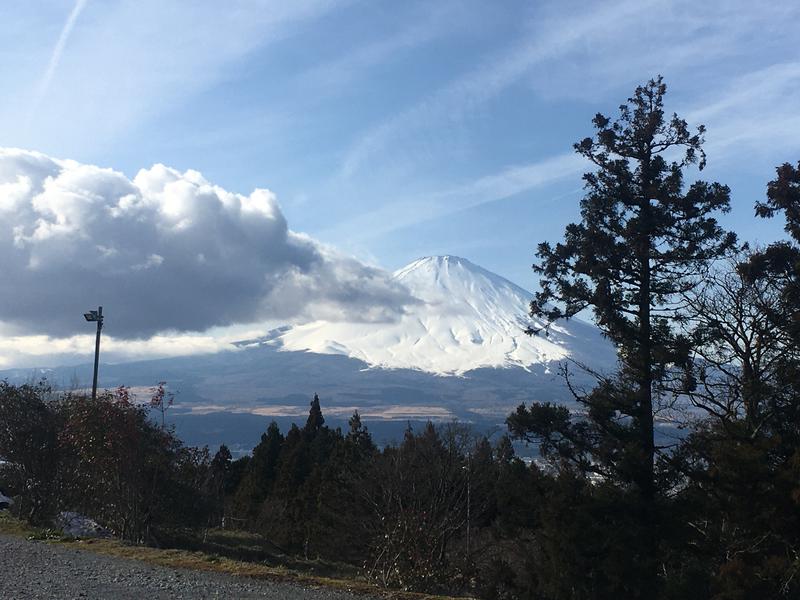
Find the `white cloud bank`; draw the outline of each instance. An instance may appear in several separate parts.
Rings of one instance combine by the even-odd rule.
[[[141,171],[131,180],[120,172],[17,149],[0,149],[0,298],[0,323],[6,340],[40,334],[62,339],[87,330],[81,313],[100,304],[107,314],[107,333],[118,339],[143,339],[164,331],[199,332],[212,328],[275,319],[334,319],[389,320],[413,299],[387,273],[340,254],[306,236],[291,231],[272,191],[258,188],[248,195],[235,194],[209,182],[197,171],[180,172],[160,164]]]

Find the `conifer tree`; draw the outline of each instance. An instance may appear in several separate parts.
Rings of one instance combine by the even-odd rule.
[[[355,467],[352,463],[358,463],[371,457],[377,449],[367,428],[363,424],[359,413],[356,410],[348,422],[349,431],[345,439],[348,452],[347,461],[349,466]]]
[[[780,211],[784,213],[785,221],[785,230],[795,242],[800,242],[800,160],[795,168],[789,163],[784,163],[776,169],[776,178],[768,183],[767,190],[767,200],[763,202],[756,202],[756,215],[765,218],[770,218]]]
[[[643,543],[639,556],[642,563],[639,583],[630,584],[642,595],[655,584],[655,505],[657,494],[655,466],[654,413],[671,369],[687,364],[690,347],[687,337],[676,335],[673,325],[683,318],[679,303],[680,295],[698,284],[709,264],[735,245],[735,235],[722,230],[713,214],[729,211],[729,189],[722,184],[697,181],[684,191],[684,170],[692,165],[704,168],[703,125],[693,134],[684,120],[664,113],[665,85],[660,77],[637,88],[614,121],[599,113],[593,120],[596,134],[577,143],[573,148],[597,168],[584,176],[586,193],[581,202],[581,220],[566,227],[563,243],[540,243],[534,270],[540,277],[540,289],[531,304],[531,315],[551,322],[590,310],[599,328],[617,346],[621,365],[618,375],[604,378],[596,389],[585,395],[577,394],[577,400],[586,406],[587,419],[576,423],[565,408],[546,405],[521,406],[508,422],[515,435],[544,441],[543,450],[575,462],[583,471],[595,471],[635,493]]]
[[[229,490],[230,482],[230,473],[232,461],[232,456],[228,447],[224,444],[222,444],[212,459],[210,466],[210,473],[209,490],[214,506],[214,520],[218,522],[224,523],[225,509],[225,501],[226,495],[232,490]]]
[[[238,513],[251,519],[257,516],[275,481],[277,474],[277,468],[283,445],[284,439],[276,422],[272,421],[254,449],[243,477],[236,491],[234,504]]]
[[[307,435],[313,437],[322,427],[325,421],[321,411],[320,400],[316,393],[310,405],[311,407],[304,430]]]

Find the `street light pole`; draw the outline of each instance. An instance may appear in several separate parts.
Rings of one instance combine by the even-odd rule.
[[[466,536],[466,552],[467,560],[469,563],[470,557],[470,544],[471,522],[471,451],[468,455],[467,480],[467,508],[466,515],[467,519]],[[469,569],[469,564],[467,566]]]
[[[94,368],[93,376],[92,399],[96,401],[98,377],[99,359],[100,340],[103,323],[103,317],[102,306],[99,306],[97,311],[91,311],[83,315],[87,322],[96,322],[97,324],[95,349]]]
[[[467,465],[462,466],[462,470],[466,471],[467,494],[466,499],[466,548],[465,559],[468,564],[470,559],[471,525],[471,478],[472,456],[470,451],[467,455]]]

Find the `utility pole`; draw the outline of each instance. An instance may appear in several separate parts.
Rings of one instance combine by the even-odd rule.
[[[95,349],[94,368],[93,376],[92,399],[96,401],[98,379],[99,357],[101,331],[103,324],[103,311],[102,306],[99,306],[97,311],[91,311],[83,314],[87,322],[96,322],[97,324]]]
[[[469,461],[467,475],[467,533],[466,544],[467,560],[470,561],[470,549],[471,517],[471,453],[468,459]]]
[[[461,468],[466,470],[467,474],[467,483],[466,526],[466,550],[465,557],[468,564],[470,559],[471,509],[471,466],[472,457],[470,451],[467,456],[468,460],[467,465]]]

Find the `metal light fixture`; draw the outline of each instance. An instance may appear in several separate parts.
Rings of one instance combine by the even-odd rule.
[[[96,400],[98,376],[100,339],[103,322],[103,311],[102,306],[99,306],[97,311],[94,310],[84,313],[84,317],[87,322],[96,322],[97,324],[94,366],[93,383],[92,392],[92,399]]]

